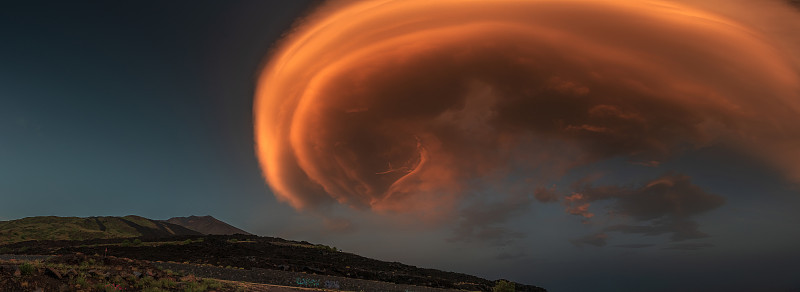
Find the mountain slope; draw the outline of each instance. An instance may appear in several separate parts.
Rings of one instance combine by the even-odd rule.
[[[0,244],[5,244],[30,240],[80,240],[114,238],[124,238],[141,237],[156,238],[180,235],[201,235],[201,233],[184,227],[166,222],[151,220],[143,217],[130,215],[123,217],[58,217],[54,216],[32,217],[8,221],[0,221]]]
[[[236,234],[251,235],[251,234],[217,219],[211,216],[190,216],[188,217],[174,217],[164,221],[166,222],[182,226],[201,233],[209,235],[232,235]]]
[[[417,267],[396,262],[386,262],[360,256],[320,244],[251,235],[206,235],[169,222],[152,220],[137,216],[120,217],[33,217],[10,221],[0,221],[0,254],[57,255],[85,255],[100,254],[123,258],[153,261],[182,263],[196,266],[189,268],[193,274],[198,266],[207,269],[213,266],[217,267],[214,278],[222,272],[246,270],[258,272],[244,277],[251,281],[257,278],[263,283],[306,287],[310,283],[320,284],[327,277],[339,277],[399,284],[474,291],[492,291],[497,282],[470,275]],[[546,291],[539,287],[514,283],[517,292],[541,292]],[[131,237],[142,237],[143,244],[124,244]],[[405,291],[369,288],[350,291]],[[193,217],[203,222],[219,221],[211,217]],[[298,282],[297,273],[302,273],[303,279],[310,279],[317,282]],[[276,269],[280,272],[283,278],[273,278]],[[228,280],[242,280],[234,277]]]
[[[22,243],[0,247],[15,253],[68,255],[73,254],[107,254],[115,257],[158,262],[183,263],[178,266],[164,264],[168,269],[179,270],[181,265],[190,272],[198,276],[201,270],[208,272],[204,277],[217,277],[228,271],[248,271],[253,272],[247,276],[227,278],[230,280],[244,281],[293,286],[304,286],[310,282],[297,282],[297,277],[314,280],[321,289],[326,277],[338,277],[390,283],[472,291],[492,291],[499,281],[493,281],[470,275],[413,266],[396,262],[389,262],[373,259],[342,251],[324,245],[278,238],[241,235],[207,235],[199,236],[145,240],[144,244],[136,246],[119,246],[119,239],[114,243],[110,240],[86,242],[50,242]],[[516,292],[545,292],[539,287],[515,283]],[[365,289],[341,286],[345,291],[410,291],[402,289]],[[269,275],[276,270],[282,272],[300,273],[281,278]],[[409,289],[413,291],[435,291],[426,289]],[[215,270],[210,267],[220,268]]]

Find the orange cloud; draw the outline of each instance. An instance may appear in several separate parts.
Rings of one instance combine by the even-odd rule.
[[[386,0],[331,2],[307,18],[279,44],[259,77],[254,109],[256,149],[265,177],[277,197],[299,209],[338,203],[364,209],[419,213],[424,219],[456,214],[458,201],[468,195],[466,190],[495,189],[513,173],[538,179],[529,191],[546,186],[570,169],[603,159],[621,157],[655,166],[689,146],[702,147],[723,142],[785,170],[788,179],[800,180],[800,75],[797,39],[772,28],[800,28],[800,18],[775,3],[760,4],[760,14],[750,13],[755,2],[712,1],[721,8],[713,10],[710,0],[696,5],[671,1],[507,0]],[[588,205],[577,205],[572,212],[588,214]],[[557,200],[543,194],[538,200]]]

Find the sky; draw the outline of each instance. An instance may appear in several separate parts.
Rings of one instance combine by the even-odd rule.
[[[702,1],[476,0],[298,1],[30,1],[4,5],[0,16],[0,221],[35,216],[121,216],[133,214],[155,219],[208,214],[255,234],[326,244],[364,256],[540,286],[552,291],[790,291],[800,290],[800,212],[800,56],[800,10],[783,1]]]

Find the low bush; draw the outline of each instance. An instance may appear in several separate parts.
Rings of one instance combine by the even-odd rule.
[[[168,288],[175,288],[177,285],[178,284],[174,281],[168,278],[161,278],[157,283],[156,285],[159,287]]]
[[[492,290],[494,292],[514,292],[515,290],[515,284],[504,280],[499,280],[495,286]]]
[[[205,285],[210,289],[212,289],[217,290],[222,288],[223,286],[221,282],[211,279],[203,279],[202,282]]]
[[[35,268],[31,263],[27,262],[23,263],[19,266],[20,272],[24,275],[31,275],[35,269]]]
[[[81,288],[89,288],[88,283],[85,277],[81,275],[75,278],[74,281],[75,284],[80,285]]]
[[[185,286],[184,291],[187,292],[202,292],[206,291],[208,287],[205,284],[196,282],[187,282]]]

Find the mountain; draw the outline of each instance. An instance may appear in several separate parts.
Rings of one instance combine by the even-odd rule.
[[[0,290],[22,291],[19,289],[3,289],[3,258],[8,259],[10,255],[49,255],[71,257],[85,257],[89,255],[102,255],[112,259],[129,259],[135,261],[145,261],[155,264],[158,269],[169,270],[196,277],[308,288],[329,288],[324,291],[372,291],[387,292],[421,291],[461,292],[468,291],[497,291],[495,287],[502,287],[499,280],[490,280],[470,275],[372,259],[325,245],[279,238],[237,234],[233,235],[199,235],[149,239],[143,239],[141,244],[127,244],[121,239],[100,239],[80,241],[28,241],[0,246]],[[543,288],[513,282],[516,292],[547,292]],[[80,264],[83,260],[67,260],[73,264]],[[258,291],[274,291],[270,289]]]
[[[211,216],[191,216],[187,217],[173,217],[163,222],[179,225],[198,232],[208,235],[232,235],[236,234],[251,235],[251,234],[247,232],[221,221]]]
[[[333,290],[362,291],[410,291],[397,285],[415,285],[414,291],[447,291],[427,289],[434,288],[476,291],[492,291],[502,283],[470,275],[418,267],[395,262],[386,262],[361,256],[321,244],[252,235],[209,216],[176,217],[165,221],[149,219],[137,216],[113,217],[60,217],[51,216],[26,218],[10,221],[0,221],[0,253],[9,258],[7,254],[73,256],[100,255],[119,258],[157,262],[161,265],[175,264],[158,268],[191,273],[197,276],[232,281],[243,281],[310,288],[321,288],[322,283]],[[547,291],[536,286],[513,283],[517,292],[542,292]],[[239,233],[232,235],[207,235],[202,233],[224,233]],[[0,262],[0,277],[8,270]],[[18,290],[5,288],[0,282],[0,290]],[[136,236],[142,241],[128,241]],[[80,262],[71,260],[73,265]]]
[[[53,216],[31,217],[8,221],[0,221],[0,244],[5,244],[31,240],[79,240],[140,237],[151,238],[160,238],[181,235],[203,235],[199,232],[185,227],[167,222],[152,220],[138,216],[131,215],[123,217],[59,217]]]

